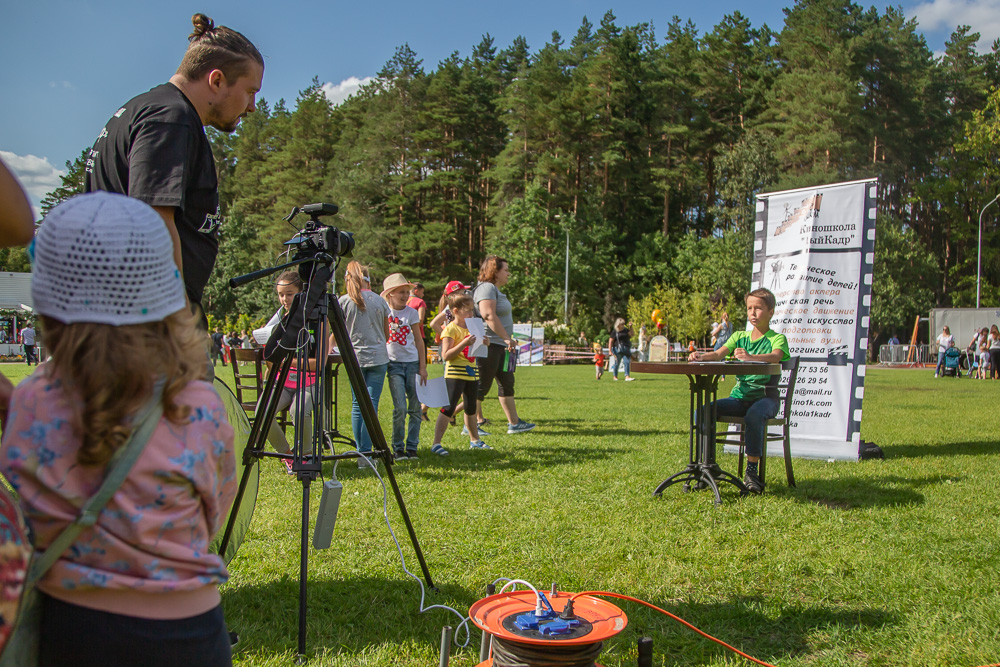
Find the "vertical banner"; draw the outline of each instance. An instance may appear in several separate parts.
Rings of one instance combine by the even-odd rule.
[[[859,454],[874,253],[877,180],[873,179],[758,195],[751,288],[767,287],[778,299],[770,327],[787,337],[791,354],[801,357],[791,416],[791,447],[793,456],[857,461]]]
[[[543,365],[544,349],[544,327],[532,327],[531,334],[531,350],[530,365]]]
[[[519,366],[526,366],[531,364],[531,341],[532,323],[514,323],[512,333],[511,331],[512,338],[516,341],[518,348],[518,358],[517,362]]]

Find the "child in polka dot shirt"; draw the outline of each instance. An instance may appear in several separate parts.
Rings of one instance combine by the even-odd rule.
[[[422,420],[420,405],[416,392],[417,376],[422,384],[426,384],[427,379],[425,347],[422,336],[415,331],[420,325],[420,316],[417,310],[406,305],[412,286],[401,273],[394,273],[384,279],[382,296],[390,306],[389,325],[389,334],[386,345],[389,358],[387,373],[390,393],[393,403],[392,445],[396,460],[417,459],[420,427]]]

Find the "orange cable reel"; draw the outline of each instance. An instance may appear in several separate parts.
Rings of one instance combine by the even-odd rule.
[[[625,630],[628,620],[622,609],[609,602],[589,596],[574,597],[573,592],[522,590],[493,594],[471,605],[469,616],[473,623],[492,638],[491,656],[477,667],[502,667],[519,664],[548,664],[545,659],[556,657],[565,658],[575,656],[591,661],[582,663],[601,667],[592,660],[598,657],[604,642]]]

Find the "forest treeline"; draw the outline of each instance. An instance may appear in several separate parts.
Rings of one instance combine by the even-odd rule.
[[[733,12],[706,33],[675,17],[664,25],[619,26],[609,11],[596,26],[585,18],[569,41],[557,33],[535,50],[522,37],[501,48],[488,34],[463,57],[457,51],[431,69],[407,45],[400,46],[373,80],[339,106],[332,106],[316,79],[291,106],[261,102],[233,136],[212,132],[225,219],[218,265],[206,293],[205,308],[216,317],[269,315],[277,305],[267,282],[232,292],[227,278],[274,263],[294,230],[281,219],[295,206],[324,200],[341,206],[331,223],[356,235],[356,258],[371,265],[376,282],[394,270],[424,283],[434,299],[449,279],[474,280],[479,261],[489,252],[506,257],[514,273],[508,287],[517,320],[563,320],[565,252],[569,244],[569,329],[595,334],[652,293],[670,301],[669,323],[679,336],[703,337],[713,307],[728,303],[737,316],[749,281],[755,193],[878,176],[879,180],[877,255],[872,317],[875,332],[908,332],[915,316],[935,306],[974,306],[979,210],[997,193],[1000,61],[997,44],[986,54],[977,53],[978,35],[965,25],[955,29],[943,54],[935,54],[899,8],[879,10],[840,0],[801,0],[788,10],[780,33]],[[995,211],[984,216],[983,304],[1000,305],[1000,239]],[[77,160],[47,206],[69,193],[82,163]]]

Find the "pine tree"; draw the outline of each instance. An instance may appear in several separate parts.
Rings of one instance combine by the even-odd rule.
[[[46,217],[51,210],[60,203],[67,200],[76,195],[84,192],[84,187],[86,163],[91,149],[86,147],[76,159],[65,163],[66,173],[60,177],[61,185],[47,194],[41,201],[41,212],[42,218]]]

